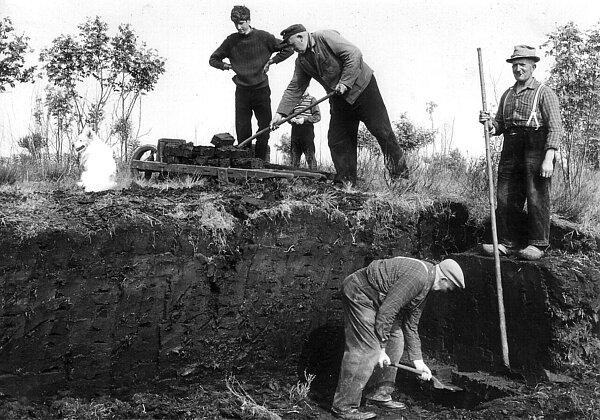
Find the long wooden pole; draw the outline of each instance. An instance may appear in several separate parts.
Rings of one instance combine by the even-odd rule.
[[[312,108],[322,102],[326,100],[336,94],[336,91],[332,91],[328,93],[328,94],[314,102],[306,106],[292,114],[281,120],[277,127],[275,129],[304,112],[305,111]],[[236,147],[240,148],[244,146],[251,141],[260,135],[272,129],[270,127],[266,127],[240,143]]]
[[[490,137],[488,127],[490,122],[486,121],[484,128],[488,182],[489,188],[490,216],[492,232],[493,247],[495,263],[495,269],[500,327],[503,362],[506,367],[510,368],[505,315],[500,259],[498,245],[495,211],[495,198],[490,149]],[[484,79],[481,48],[477,48],[482,99],[482,108],[485,113],[487,110],[487,104]]]

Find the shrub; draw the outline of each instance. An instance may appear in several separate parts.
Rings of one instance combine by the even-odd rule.
[[[13,166],[7,163],[0,163],[0,185],[11,185],[15,183],[18,179],[18,174],[17,169]]]
[[[567,182],[564,171],[558,167],[553,178],[553,184],[551,198],[553,211],[568,220],[581,224],[584,229],[590,231],[598,230],[600,223],[600,203],[598,199],[600,196],[600,171],[594,170],[588,167],[582,168],[583,175],[579,184],[576,188]]]

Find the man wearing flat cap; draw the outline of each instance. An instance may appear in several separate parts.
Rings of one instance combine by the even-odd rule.
[[[235,74],[232,79],[236,86],[235,97],[235,125],[238,144],[252,136],[252,114],[256,118],[259,131],[268,127],[272,117],[271,102],[271,93],[267,73],[271,65],[282,62],[293,54],[293,50],[289,47],[282,47],[281,41],[268,32],[251,27],[250,10],[245,6],[234,6],[231,12],[231,19],[236,28],[237,32],[229,35],[211,55],[208,62],[211,66],[221,70],[232,70]],[[255,157],[267,160],[269,129],[265,132],[257,137],[255,147]],[[227,58],[229,62],[223,61]]]
[[[334,30],[323,30],[309,33],[303,25],[295,24],[281,31],[284,42],[291,46],[298,54],[292,79],[284,93],[275,115],[271,121],[271,129],[277,127],[284,118],[291,113],[310,83],[311,78],[319,82],[328,93],[334,91],[339,94],[330,98],[331,115],[328,133],[328,143],[336,172],[336,181],[355,184],[357,179],[357,139],[359,124],[361,120],[377,140],[383,153],[386,166],[392,178],[408,177],[408,173],[403,151],[400,147],[391,125],[388,114],[372,70],[364,61],[360,50]]]
[[[563,132],[558,97],[552,89],[536,80],[532,75],[540,58],[536,56],[535,48],[525,45],[516,45],[512,55],[506,61],[511,64],[516,83],[501,96],[498,111],[493,119],[488,112],[480,112],[479,122],[485,124],[491,135],[504,135],[503,146],[498,169],[496,219],[498,232],[498,250],[501,256],[515,253],[521,259],[536,260],[542,257],[549,244],[550,222],[550,201],[551,179],[554,171],[555,153],[559,148]],[[520,243],[519,226],[517,221],[521,219],[525,202],[527,203],[527,228],[526,243]],[[493,256],[494,250],[492,244],[483,244],[483,252]]]
[[[428,294],[432,291],[446,292],[465,287],[463,271],[456,261],[447,259],[435,265],[421,260],[403,257],[372,261],[368,266],[353,273],[344,280],[341,289],[345,326],[345,349],[339,379],[332,406],[332,412],[338,418],[353,420],[364,420],[376,417],[376,413],[358,410],[364,389],[367,404],[390,410],[403,410],[406,404],[392,400],[397,368],[387,366],[398,363],[403,353],[406,341],[406,350],[415,367],[423,372],[421,378],[425,380],[431,379],[431,372],[423,360],[418,329],[419,322]]]

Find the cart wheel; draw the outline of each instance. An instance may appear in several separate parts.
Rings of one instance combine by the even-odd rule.
[[[153,172],[151,171],[147,171],[139,170],[135,168],[131,168],[131,161],[135,160],[146,161],[156,161],[157,150],[156,146],[152,145],[142,145],[135,149],[131,157],[130,164],[130,169],[132,176],[136,179],[141,179],[150,180],[152,176]]]

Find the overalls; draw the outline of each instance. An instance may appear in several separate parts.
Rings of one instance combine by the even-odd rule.
[[[549,245],[550,219],[550,200],[551,178],[545,178],[540,175],[540,168],[545,155],[545,145],[548,133],[547,128],[540,125],[537,115],[540,92],[543,85],[539,85],[536,90],[531,113],[525,127],[513,126],[504,128],[504,142],[498,169],[497,202],[496,216],[500,243],[512,247],[517,246],[517,234],[516,229],[523,214],[524,205],[527,200],[527,244],[543,248]],[[504,105],[514,93],[509,92],[504,99]],[[504,108],[502,114],[505,119]]]

